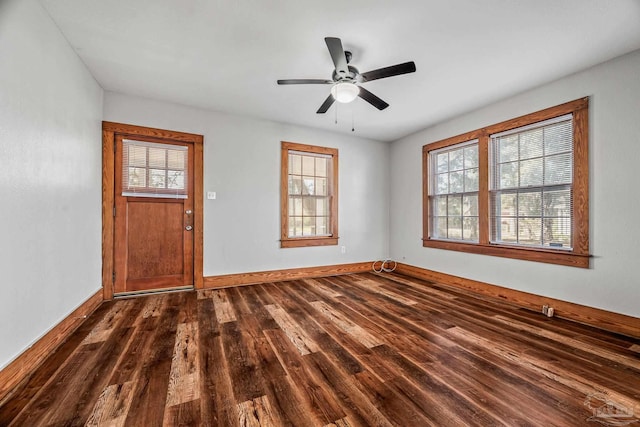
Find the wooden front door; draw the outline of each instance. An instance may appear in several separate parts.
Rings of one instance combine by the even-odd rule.
[[[115,135],[114,184],[115,219],[114,236],[114,294],[123,294],[174,289],[192,288],[194,283],[193,260],[194,192],[193,177],[194,149],[193,144],[178,141],[156,140],[149,138]]]

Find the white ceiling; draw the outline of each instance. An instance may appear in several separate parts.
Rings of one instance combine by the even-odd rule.
[[[103,89],[219,111],[342,132],[351,133],[352,113],[357,135],[385,141],[393,140],[462,113],[640,48],[640,0],[327,0],[321,1],[287,0],[40,0]],[[341,37],[345,49],[353,52],[352,62],[361,72],[413,60],[418,72],[365,83],[365,87],[391,105],[382,112],[361,100],[339,107],[336,126],[335,104],[325,116],[314,113],[328,95],[330,86],[316,85],[277,86],[276,80],[291,78],[330,78],[334,67],[324,41],[325,36]]]

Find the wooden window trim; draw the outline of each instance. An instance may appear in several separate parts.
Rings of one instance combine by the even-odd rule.
[[[442,249],[563,265],[585,268],[589,268],[590,263],[589,244],[589,211],[588,112],[589,98],[586,97],[512,119],[423,146],[423,247]],[[561,116],[566,114],[573,114],[573,199],[572,212],[573,218],[572,227],[573,247],[572,251],[521,247],[493,244],[489,243],[489,144],[490,135]],[[478,139],[479,149],[479,220],[480,234],[478,243],[467,243],[452,241],[429,239],[429,153],[434,150],[464,142],[472,139]]]
[[[338,245],[338,198],[338,150],[334,148],[323,147],[284,141],[281,141],[281,195],[280,199],[281,215],[281,248],[287,248],[304,247]],[[332,155],[331,185],[329,187],[330,197],[330,222],[331,236],[313,237],[289,237],[288,232],[289,227],[288,184],[288,155],[290,150],[317,154]]]

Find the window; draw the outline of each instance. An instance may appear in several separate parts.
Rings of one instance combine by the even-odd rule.
[[[588,209],[588,97],[423,146],[424,188],[424,229],[423,246],[589,268]]]
[[[124,139],[123,144],[122,196],[151,197],[187,198],[187,165],[188,159],[187,146],[174,145]]]
[[[336,149],[286,142],[282,141],[281,149],[281,247],[286,248],[295,247],[329,245],[338,245],[338,223],[337,219],[338,181],[337,177],[338,167],[338,150]]]
[[[495,243],[504,243],[523,246],[571,249],[571,193],[573,156],[572,131],[572,115],[565,115],[554,119],[490,136],[491,170],[490,197],[490,242]]]
[[[462,144],[437,150],[431,153],[432,171],[431,182],[433,187],[430,192],[430,203],[433,224],[432,228],[434,238],[469,241],[478,242],[478,191],[479,187],[478,166],[478,141],[474,140]]]

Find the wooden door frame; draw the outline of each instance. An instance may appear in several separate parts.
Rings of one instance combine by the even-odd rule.
[[[148,137],[192,143],[194,148],[194,242],[194,248],[193,252],[194,264],[193,269],[195,290],[204,288],[203,271],[203,204],[204,200],[203,179],[203,135],[194,134],[125,124],[103,121],[102,126],[103,159],[102,168],[102,275],[103,297],[105,301],[113,299],[114,243],[114,216],[115,200],[114,185],[115,139],[116,135],[121,135],[141,138]]]

